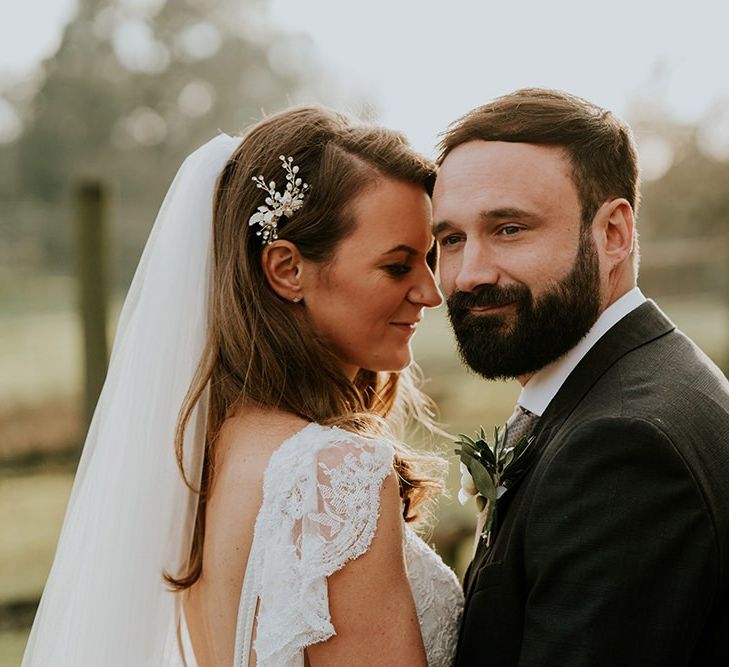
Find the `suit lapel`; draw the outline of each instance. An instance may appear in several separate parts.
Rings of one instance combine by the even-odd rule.
[[[537,424],[535,431],[537,437],[545,431],[553,431],[560,427],[594,385],[619,359],[636,349],[657,339],[674,330],[675,326],[652,300],[648,300],[618,322],[592,347],[568,377],[547,408]]]
[[[476,574],[481,564],[488,561],[494,545],[498,538],[498,531],[518,487],[539,458],[554,432],[561,426],[603,374],[622,357],[632,351],[674,330],[675,326],[652,300],[648,300],[616,323],[587,353],[567,378],[539,420],[532,435],[535,439],[522,475],[497,503],[496,520],[491,548],[486,548],[485,543],[480,540],[476,553],[464,579],[464,587],[468,596]]]

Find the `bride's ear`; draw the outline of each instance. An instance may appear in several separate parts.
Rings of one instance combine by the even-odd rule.
[[[295,245],[286,240],[277,240],[263,248],[261,261],[264,274],[271,288],[282,298],[288,301],[297,302],[303,298],[302,283],[303,259]]]

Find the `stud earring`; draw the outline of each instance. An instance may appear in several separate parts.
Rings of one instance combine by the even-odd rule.
[[[295,296],[294,298],[293,296],[292,302],[297,303],[298,303],[301,301],[301,297],[299,296]]]

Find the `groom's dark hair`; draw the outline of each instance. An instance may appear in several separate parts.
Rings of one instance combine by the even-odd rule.
[[[632,133],[628,125],[607,110],[576,96],[557,90],[531,88],[518,90],[472,110],[449,126],[442,136],[439,148],[438,165],[457,146],[475,140],[515,142],[559,146],[565,150],[572,163],[572,175],[580,198],[583,224],[589,225],[600,206],[606,201],[616,198],[626,198],[636,213],[639,202],[639,174],[637,153]]]

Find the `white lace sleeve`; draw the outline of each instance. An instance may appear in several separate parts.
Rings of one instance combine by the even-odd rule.
[[[327,577],[367,551],[375,533],[379,514],[380,494],[383,481],[392,469],[393,448],[385,442],[360,437],[336,428],[326,428],[312,424],[274,453],[264,478],[264,499],[257,521],[254,542],[254,583],[259,602],[255,648],[258,664],[268,667],[301,664],[302,651],[306,646],[326,640],[336,633],[331,621],[328,602]]]

